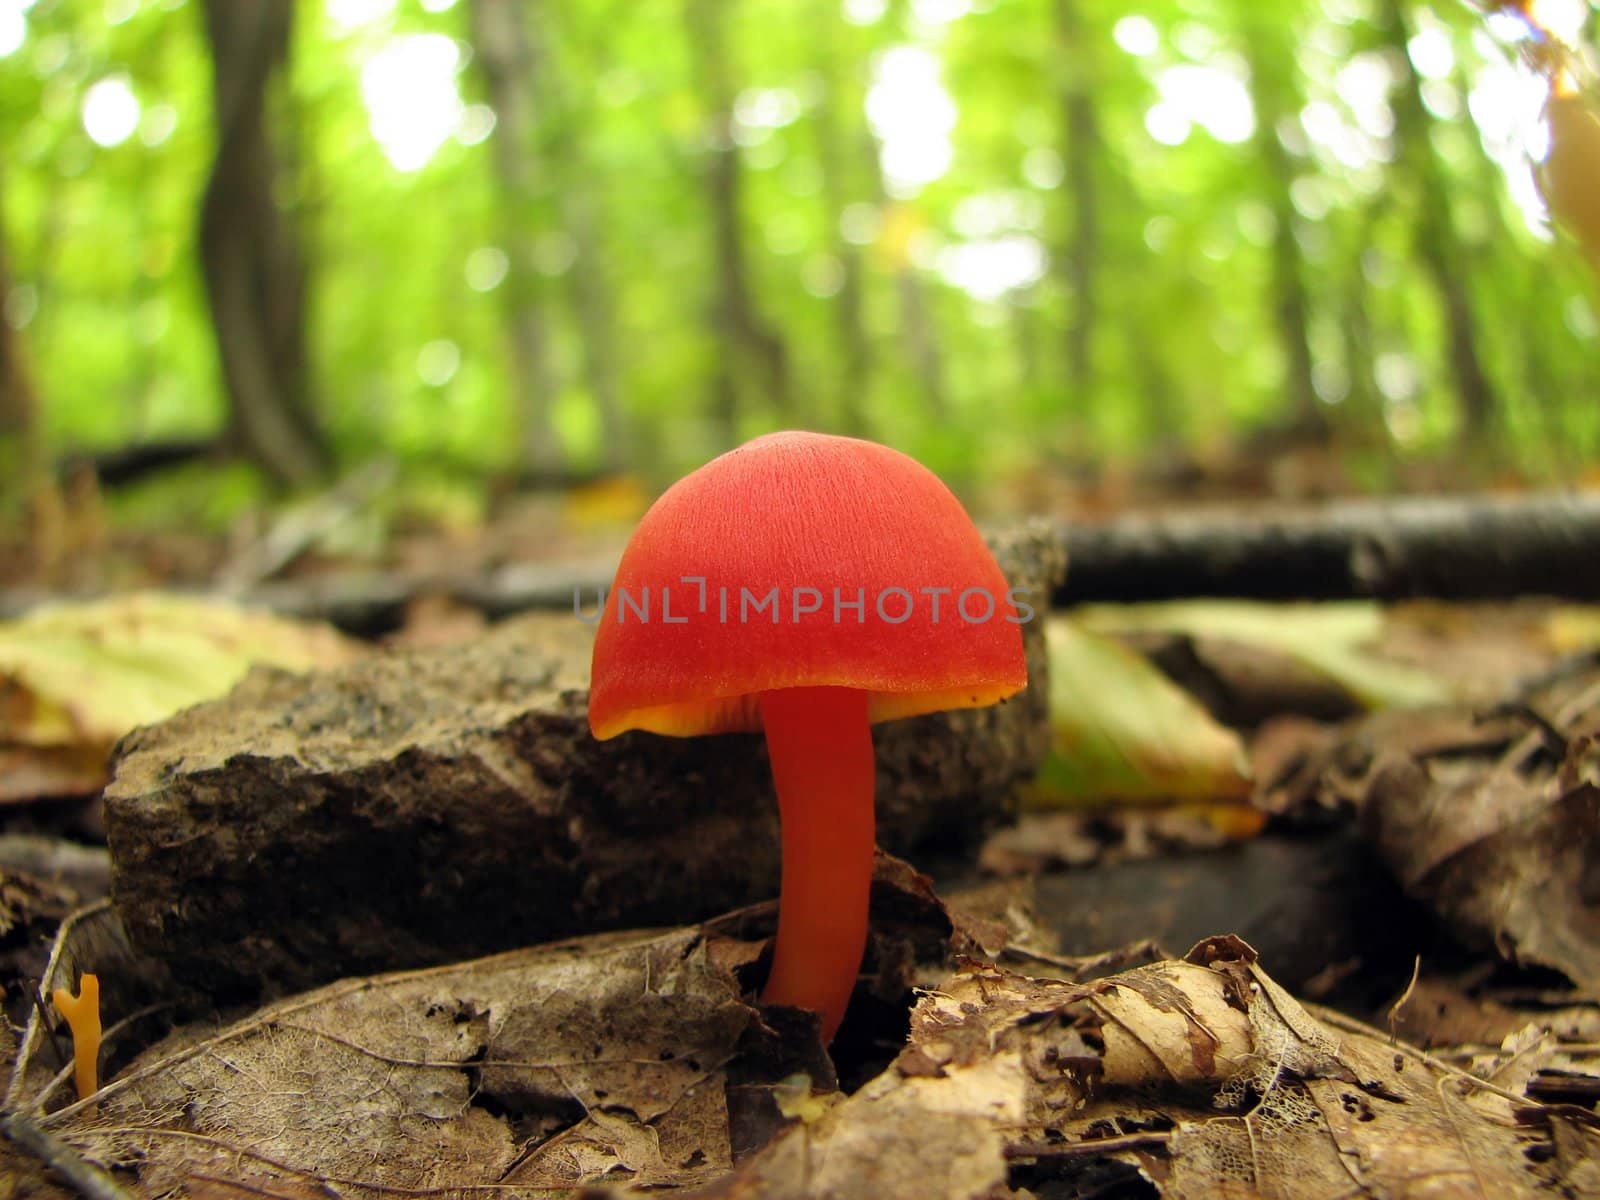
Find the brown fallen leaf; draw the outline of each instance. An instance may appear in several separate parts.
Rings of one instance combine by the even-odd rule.
[[[1432,908],[1466,942],[1490,946],[1508,960],[1551,966],[1591,992],[1600,986],[1600,909],[1594,889],[1594,865],[1600,842],[1600,791],[1591,776],[1600,766],[1600,749],[1586,736],[1572,742],[1561,771],[1528,773],[1508,764],[1447,760],[1421,761],[1399,753],[1379,760],[1368,777],[1363,819],[1380,852],[1406,891]]]
[[[41,1120],[96,1162],[127,1167],[146,1196],[187,1188],[208,1195],[481,1195],[617,1185],[739,1200],[990,1200],[1052,1181],[1064,1191],[1111,1171],[1155,1185],[1163,1197],[1534,1196],[1593,1170],[1593,1132],[1576,1107],[1539,1105],[1512,1089],[1532,1076],[1530,1043],[1513,1045],[1478,1078],[1344,1019],[1309,1011],[1275,983],[1237,937],[1208,938],[1188,954],[1079,984],[1025,976],[985,962],[968,962],[916,1003],[906,1044],[892,1065],[845,1099],[812,1098],[806,1078],[766,1084],[782,1118],[776,1136],[735,1164],[732,1110],[757,1042],[776,1043],[757,1012],[743,1003],[721,935],[684,929],[585,938],[454,966],[340,983],[266,1008],[220,1033],[181,1031],[100,1091],[93,1114],[80,1104]]]
[[[1213,805],[1197,804],[1021,813],[1015,824],[997,830],[985,840],[979,852],[979,866],[986,874],[1002,877],[1029,876],[1060,866],[1076,867],[1151,859],[1192,850],[1212,850],[1256,836],[1264,826],[1267,814],[1254,807],[1234,803]]]
[[[105,977],[112,1077],[88,1107],[79,1103],[39,1118],[98,1162],[129,1166],[147,1195],[183,1186],[219,1195],[243,1190],[292,1197],[311,1191],[376,1196],[396,1189],[541,1193],[601,1182],[665,1188],[705,1182],[728,1173],[736,1151],[753,1151],[795,1118],[781,1100],[799,1076],[802,1113],[813,1089],[836,1090],[833,1065],[819,1044],[815,1017],[797,1010],[756,1007],[740,998],[757,980],[776,905],[740,909],[702,927],[595,935],[446,967],[346,981],[267,1006],[222,1030],[206,1023],[180,1027],[129,1063],[127,1019],[151,1008],[139,971],[157,964],[130,945],[115,909],[103,903],[68,920],[43,976],[48,987],[92,968]],[[889,1061],[874,1043],[895,1033],[914,978],[943,976],[950,952],[976,948],[969,935],[955,928],[925,876],[881,854],[873,883],[871,942],[856,1007],[834,1047],[858,1069]],[[42,1114],[65,1100],[48,1027],[37,1015],[30,1025],[6,1101],[13,1109]],[[162,1013],[195,1006],[165,977]]]
[[[29,803],[44,798],[87,797],[98,791],[109,779],[105,747],[97,744],[85,746],[0,745],[0,804]]]
[[[1552,1165],[1556,1177],[1561,1180],[1568,1195],[1585,1197],[1600,1195],[1600,1134],[1596,1130],[1592,1112],[1579,1111],[1549,1114],[1549,1126],[1553,1148]]]
[[[451,967],[343,982],[263,1009],[244,1021],[205,1037],[187,1029],[149,1051],[99,1093],[96,1114],[70,1108],[45,1120],[97,1161],[136,1167],[140,1189],[163,1195],[192,1178],[226,1181],[244,1178],[283,1194],[330,1185],[348,1194],[399,1189],[484,1189],[512,1181],[532,1191],[615,1178],[648,1185],[684,1183],[731,1166],[724,1088],[726,1066],[755,1017],[728,970],[716,966],[699,930],[615,934],[551,945]]]

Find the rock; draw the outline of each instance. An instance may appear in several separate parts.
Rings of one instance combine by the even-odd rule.
[[[602,744],[586,730],[586,692],[591,625],[547,614],[513,619],[472,642],[374,658],[306,675],[258,669],[226,696],[130,734],[119,744],[104,802],[114,898],[134,944],[168,961],[180,978],[219,999],[244,999],[308,987],[340,976],[450,961],[596,930],[687,922],[777,894],[778,820],[761,738],[749,734],[678,740],[634,732]],[[1041,621],[1025,626],[1032,685],[1025,694],[991,709],[930,716],[878,726],[880,843],[901,855],[936,846],[975,849],[984,831],[1009,816],[1014,785],[1034,771],[1049,741]],[[992,539],[1009,581],[1043,601],[1062,566],[1058,544],[1044,529],[1030,527]]]

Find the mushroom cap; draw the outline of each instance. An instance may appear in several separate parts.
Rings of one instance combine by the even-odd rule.
[[[1003,574],[960,502],[932,472],[908,456],[873,442],[804,432],[762,436],[708,463],[671,486],[642,518],[624,553],[600,619],[593,656],[589,719],[594,736],[604,739],[635,728],[677,736],[762,729],[758,694],[785,687],[836,686],[866,690],[872,721],[994,703],[1026,686],[1021,630]]]

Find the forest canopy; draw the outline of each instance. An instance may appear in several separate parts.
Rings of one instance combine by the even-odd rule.
[[[257,0],[0,0],[0,287],[7,317],[0,427],[16,463],[171,439],[230,438],[266,475],[295,484],[384,454],[419,469],[552,477],[622,468],[663,480],[742,439],[776,427],[804,426],[885,439],[968,481],[1111,461],[1165,447],[1207,448],[1263,429],[1332,429],[1374,463],[1459,452],[1539,477],[1571,478],[1600,451],[1594,282],[1575,244],[1552,228],[1540,183],[1549,80],[1537,52],[1559,38],[1586,84],[1590,6],[1581,0],[1474,6],[1457,0],[1288,0],[1270,5],[1201,0]]]

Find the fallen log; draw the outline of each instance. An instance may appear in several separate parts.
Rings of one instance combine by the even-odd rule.
[[[1448,496],[1338,501],[1311,507],[1216,507],[1122,516],[1105,521],[1055,524],[1054,533],[1072,569],[1052,591],[1052,603],[1130,602],[1191,597],[1234,597],[1266,600],[1373,599],[1495,600],[1534,594],[1582,601],[1600,599],[1600,493],[1508,497]],[[609,586],[614,558],[567,563],[513,564],[479,575],[417,582],[388,575],[332,576],[263,585],[247,599],[286,614],[328,620],[347,631],[370,635],[395,627],[409,599],[419,594],[444,593],[495,618],[532,609],[593,606],[596,593]]]
[[[1574,493],[1506,497],[1446,496],[1343,500],[1312,507],[1257,510],[1221,507],[1122,517],[1106,522],[1065,527],[1061,533],[1071,566],[1068,582],[1056,599],[1067,603],[1221,596],[1262,599],[1433,598],[1452,600],[1504,599],[1531,594],[1588,600],[1600,598],[1600,494]]]
[[[1126,515],[1103,521],[1058,524],[1053,535],[1073,566],[1069,581],[1052,589],[1053,603],[1125,602],[1207,596],[1270,600],[1377,599],[1495,600],[1534,595],[1586,601],[1600,599],[1600,494],[1574,493],[1503,497],[1450,496],[1338,501],[1310,508],[1209,507],[1180,511]],[[390,572],[332,572],[257,585],[232,598],[285,615],[327,621],[348,633],[371,638],[400,627],[408,604],[421,596],[447,596],[497,618],[531,610],[593,608],[595,595],[609,584],[616,557],[606,555],[562,563],[517,563],[469,575],[416,576]],[[13,616],[57,596],[14,588],[0,593],[0,618]]]

